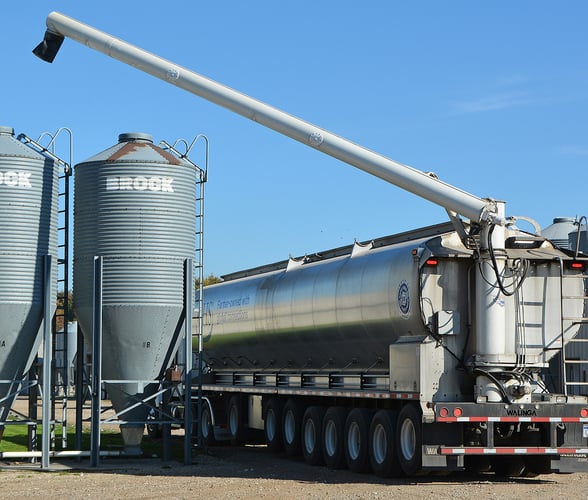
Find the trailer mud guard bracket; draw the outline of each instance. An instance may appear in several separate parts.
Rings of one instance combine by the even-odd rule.
[[[436,340],[428,336],[420,336],[416,337],[402,337],[394,344],[389,346],[390,368],[390,392],[414,392],[419,393],[424,423],[432,423],[436,420],[432,406],[433,401],[457,401],[461,399],[460,382],[460,376],[454,359],[446,355],[446,351]]]

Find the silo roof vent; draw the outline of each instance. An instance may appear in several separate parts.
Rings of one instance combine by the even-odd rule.
[[[153,143],[153,137],[151,134],[139,132],[130,132],[124,133],[119,134],[118,139],[118,143],[140,141],[146,142]]]

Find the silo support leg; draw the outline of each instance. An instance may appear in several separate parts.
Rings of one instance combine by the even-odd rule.
[[[49,457],[51,441],[51,366],[52,351],[51,322],[52,301],[51,294],[52,289],[51,285],[52,275],[52,256],[47,254],[44,258],[44,291],[43,330],[43,378],[42,387],[43,391],[42,398],[42,460],[41,467],[46,470],[49,466]]]
[[[184,425],[185,429],[184,446],[184,464],[189,465],[192,461],[192,422],[193,420],[192,411],[192,321],[194,276],[193,275],[193,259],[186,259],[184,263],[184,332],[186,360],[184,380]],[[200,409],[198,416],[200,419]]]
[[[100,447],[100,429],[101,407],[101,387],[102,377],[101,373],[102,345],[102,295],[103,261],[102,257],[94,257],[94,284],[93,325],[92,380],[91,439],[91,467],[98,467],[99,463]]]

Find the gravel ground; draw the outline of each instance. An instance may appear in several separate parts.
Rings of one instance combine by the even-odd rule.
[[[560,475],[550,474],[535,478],[503,479],[490,474],[475,476],[457,473],[446,476],[426,476],[409,479],[381,479],[369,474],[355,474],[345,470],[333,471],[323,467],[312,467],[300,461],[269,453],[263,446],[249,446],[240,448],[222,447],[212,448],[208,453],[194,456],[192,465],[187,466],[177,462],[163,462],[159,459],[142,459],[130,460],[114,458],[101,459],[99,468],[91,468],[88,461],[73,461],[52,462],[50,471],[41,471],[38,465],[0,463],[0,498],[42,498],[47,499],[80,498],[142,498],[230,498],[234,499],[273,498],[331,498],[344,499],[367,498],[471,498],[484,499],[507,498],[588,498],[588,473]]]
[[[98,468],[90,467],[89,459],[51,460],[50,470],[41,470],[39,464],[0,461],[0,498],[20,499],[25,498],[62,499],[145,499],[220,498],[243,499],[265,498],[280,499],[287,498],[352,499],[375,498],[433,498],[437,499],[472,498],[481,499],[514,498],[552,499],[557,498],[588,498],[588,472],[579,474],[550,474],[532,478],[509,479],[498,477],[493,474],[471,475],[459,472],[448,475],[430,475],[408,479],[382,479],[370,474],[356,474],[346,470],[335,470],[307,465],[302,459],[290,459],[282,454],[272,454],[263,446],[230,447],[218,445],[204,453],[194,454],[191,466],[175,461],[165,462],[158,458],[101,458]],[[182,450],[183,430],[173,432],[178,448]],[[15,407],[22,411],[26,408],[26,400],[15,402]]]

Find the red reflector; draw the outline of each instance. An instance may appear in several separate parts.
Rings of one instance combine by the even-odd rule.
[[[574,261],[569,264],[569,266],[570,268],[575,269],[584,269],[584,263],[575,261]]]
[[[588,417],[588,408],[582,408],[580,412],[581,417],[584,418]]]
[[[425,261],[425,265],[431,266],[435,266],[438,264],[438,260],[434,258],[430,258]]]
[[[453,416],[456,417],[461,417],[463,413],[462,409],[458,407],[455,407],[453,411]]]
[[[447,417],[449,414],[449,412],[447,408],[444,407],[439,410],[439,416],[442,417]]]

